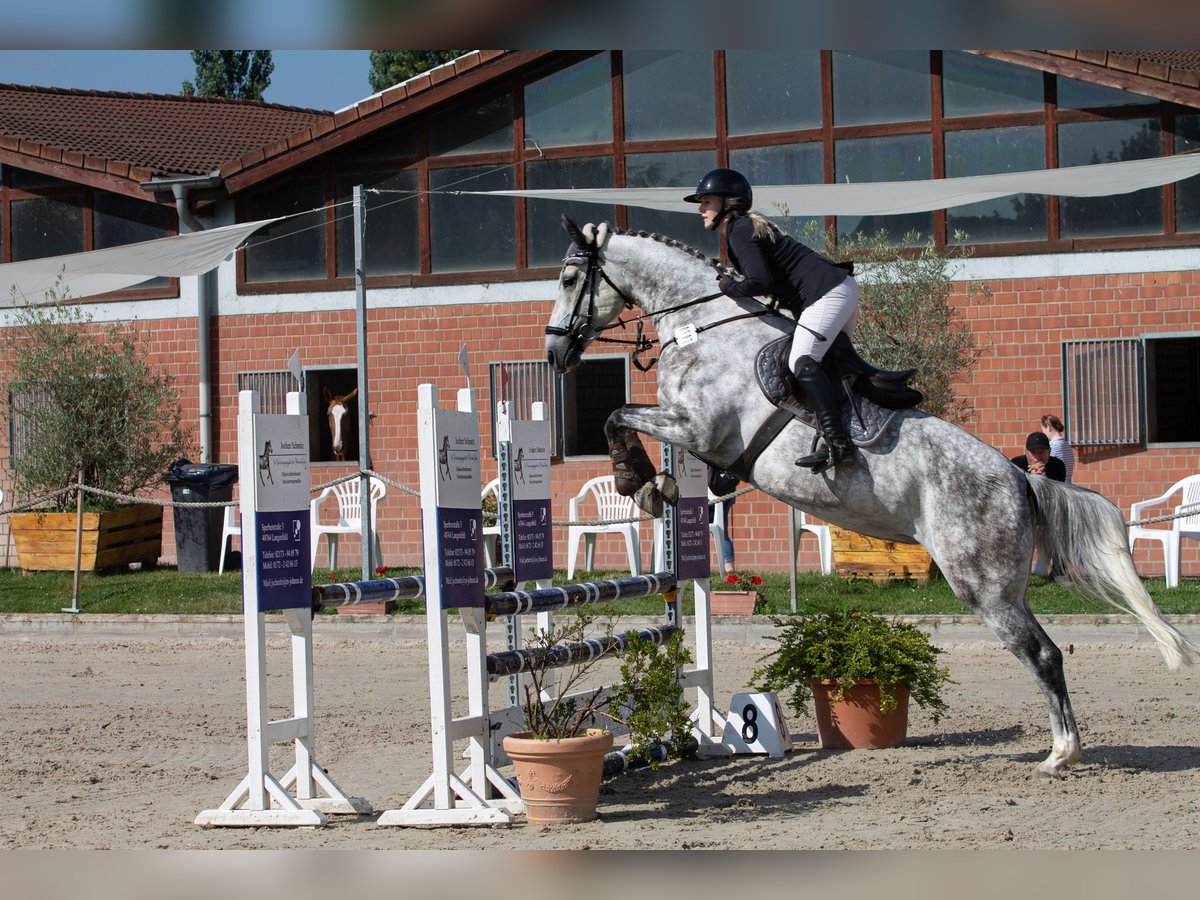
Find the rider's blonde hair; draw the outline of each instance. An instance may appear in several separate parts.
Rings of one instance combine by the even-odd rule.
[[[753,224],[753,233],[755,238],[767,238],[774,241],[781,232],[777,226],[759,212],[750,210],[746,201],[741,198],[728,198],[727,203],[728,207],[734,216],[747,216]]]

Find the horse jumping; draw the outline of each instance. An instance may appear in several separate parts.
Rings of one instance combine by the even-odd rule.
[[[353,422],[348,416],[350,401],[354,399],[357,393],[357,387],[344,395],[334,395],[327,387],[322,389],[322,393],[327,405],[326,410],[329,428],[332,439],[332,449],[334,460],[343,462],[346,458],[346,436],[352,430]]]
[[[1192,661],[1200,650],[1163,619],[1133,568],[1121,511],[1096,492],[1021,472],[999,453],[954,424],[915,409],[900,410],[879,440],[859,452],[859,463],[816,474],[796,467],[792,460],[812,449],[814,430],[792,417],[765,446],[756,436],[776,411],[758,386],[753,350],[792,332],[794,321],[751,300],[731,298],[717,292],[716,279],[729,270],[698,252],[659,235],[612,233],[605,224],[580,227],[563,217],[572,241],[559,276],[559,292],[546,329],[548,362],[560,373],[577,366],[585,349],[627,309],[637,314],[638,335],[647,319],[661,340],[655,405],[626,405],[613,412],[604,427],[613,459],[627,461],[621,470],[641,507],[651,514],[675,498],[671,479],[656,474],[637,438],[638,432],[687,449],[717,468],[738,470],[741,478],[775,498],[841,527],[886,540],[924,544],[955,593],[1029,670],[1047,701],[1054,746],[1037,770],[1050,776],[1081,760],[1080,740],[1063,673],[1062,654],[1030,612],[1026,600],[1034,543],[1038,540],[1076,589],[1137,617],[1155,639],[1170,669]],[[650,342],[639,338],[635,358]]]

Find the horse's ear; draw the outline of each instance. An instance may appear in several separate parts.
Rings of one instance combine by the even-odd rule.
[[[608,223],[604,222],[600,222],[596,229],[596,245],[599,249],[604,247],[610,234]]]
[[[332,401],[332,394],[328,387],[322,387],[322,394],[323,398],[327,401]]]
[[[356,396],[357,392],[357,386],[351,392],[344,397],[344,401],[348,402]]]
[[[576,245],[581,248],[585,247],[587,243],[582,233],[577,225],[567,214],[563,213],[561,218],[563,227]]]

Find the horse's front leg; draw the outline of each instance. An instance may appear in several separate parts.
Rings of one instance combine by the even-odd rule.
[[[661,516],[664,502],[674,505],[678,498],[678,489],[674,479],[664,473],[659,473],[641,443],[638,433],[648,434],[662,442],[691,448],[694,444],[694,432],[686,418],[656,406],[630,404],[617,409],[610,416],[605,426],[617,491],[624,496],[632,496],[640,509],[655,517]]]

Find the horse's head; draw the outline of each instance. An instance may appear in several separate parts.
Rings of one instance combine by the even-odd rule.
[[[357,388],[345,395],[334,395],[326,386],[323,390],[323,396],[327,404],[327,414],[329,427],[332,439],[332,447],[334,459],[340,461],[345,459],[345,436],[350,420],[346,418],[349,411],[349,402],[356,396]]]
[[[584,225],[582,229],[564,213],[563,226],[572,240],[564,258],[559,280],[559,291],[546,332],[546,346],[548,361],[558,372],[564,372],[578,365],[584,351],[604,327],[616,319],[629,302],[603,272],[604,252],[610,236],[609,226],[605,223]]]

